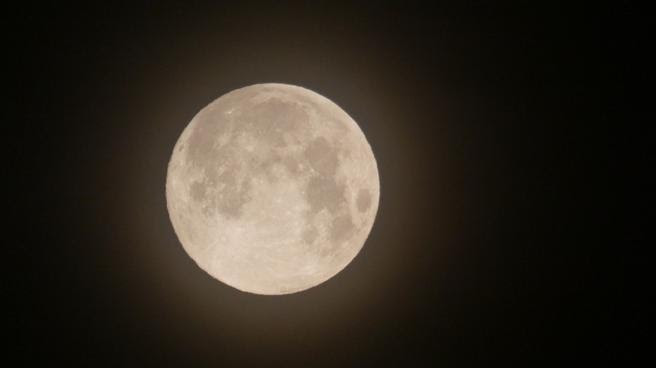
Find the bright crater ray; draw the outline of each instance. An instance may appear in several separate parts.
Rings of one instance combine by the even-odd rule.
[[[219,98],[200,111],[187,126],[176,143],[168,168],[166,187],[167,206],[174,229],[186,252],[204,270],[215,278],[239,290],[259,294],[286,294],[301,291],[322,283],[342,270],[360,251],[373,225],[379,202],[379,178],[375,159],[366,138],[354,120],[333,102],[307,89],[286,84],[258,84],[235,90]]]

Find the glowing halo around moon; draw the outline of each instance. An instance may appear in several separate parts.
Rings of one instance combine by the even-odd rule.
[[[336,104],[315,92],[297,86],[270,83],[253,85],[235,90],[222,96],[201,110],[184,129],[175,146],[168,167],[166,183],[167,208],[175,231],[186,252],[202,269],[215,278],[239,290],[257,294],[274,295],[294,293],[313,287],[333,277],[351,262],[361,249],[373,226],[379,203],[379,179],[377,166],[371,147],[356,122]]]

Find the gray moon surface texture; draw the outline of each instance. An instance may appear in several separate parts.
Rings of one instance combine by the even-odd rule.
[[[274,295],[294,293],[313,287],[331,278],[347,266],[362,248],[371,230],[378,210],[380,191],[378,169],[372,150],[360,128],[351,117],[332,101],[310,90],[292,85],[270,83],[251,85],[225,94],[198,112],[179,137],[169,162],[166,183],[167,208],[175,231],[187,254],[204,270],[213,277],[237,289],[255,294]]]

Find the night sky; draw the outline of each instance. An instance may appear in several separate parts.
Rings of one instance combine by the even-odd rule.
[[[10,160],[4,166],[5,177],[17,188],[5,194],[13,238],[5,244],[5,306],[9,307],[10,358],[26,364],[44,362],[104,366],[274,367],[457,366],[495,363],[564,363],[574,356],[618,360],[621,341],[605,340],[621,290],[618,280],[596,264],[596,258],[613,256],[602,244],[603,229],[612,225],[617,200],[596,174],[619,166],[600,154],[612,132],[598,90],[619,76],[600,65],[600,22],[596,10],[555,4],[514,6],[476,2],[421,6],[408,2],[360,5],[325,2],[292,3],[208,2],[181,1],[176,4],[118,6],[110,2],[81,6],[27,6],[3,14],[14,66],[5,70],[16,114],[5,136]],[[381,182],[381,201],[376,221],[362,252],[338,276],[305,292],[279,297],[261,296],[240,292],[209,277],[186,255],[169,222],[164,189],[168,161],[177,138],[196,112],[218,97],[238,87],[267,82],[289,83],[311,89],[337,103],[361,126],[376,156]]]

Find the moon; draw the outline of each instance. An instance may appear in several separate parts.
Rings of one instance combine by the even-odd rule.
[[[212,102],[195,115],[178,139],[169,162],[166,181],[166,194],[168,213],[176,234],[184,249],[199,267],[218,280],[239,290],[255,294],[270,295],[290,294],[311,288],[331,278],[347,266],[361,250],[373,226],[379,204],[380,186],[376,161],[368,141],[355,121],[332,101],[308,89],[286,84],[269,83],[253,85],[231,91]]]

